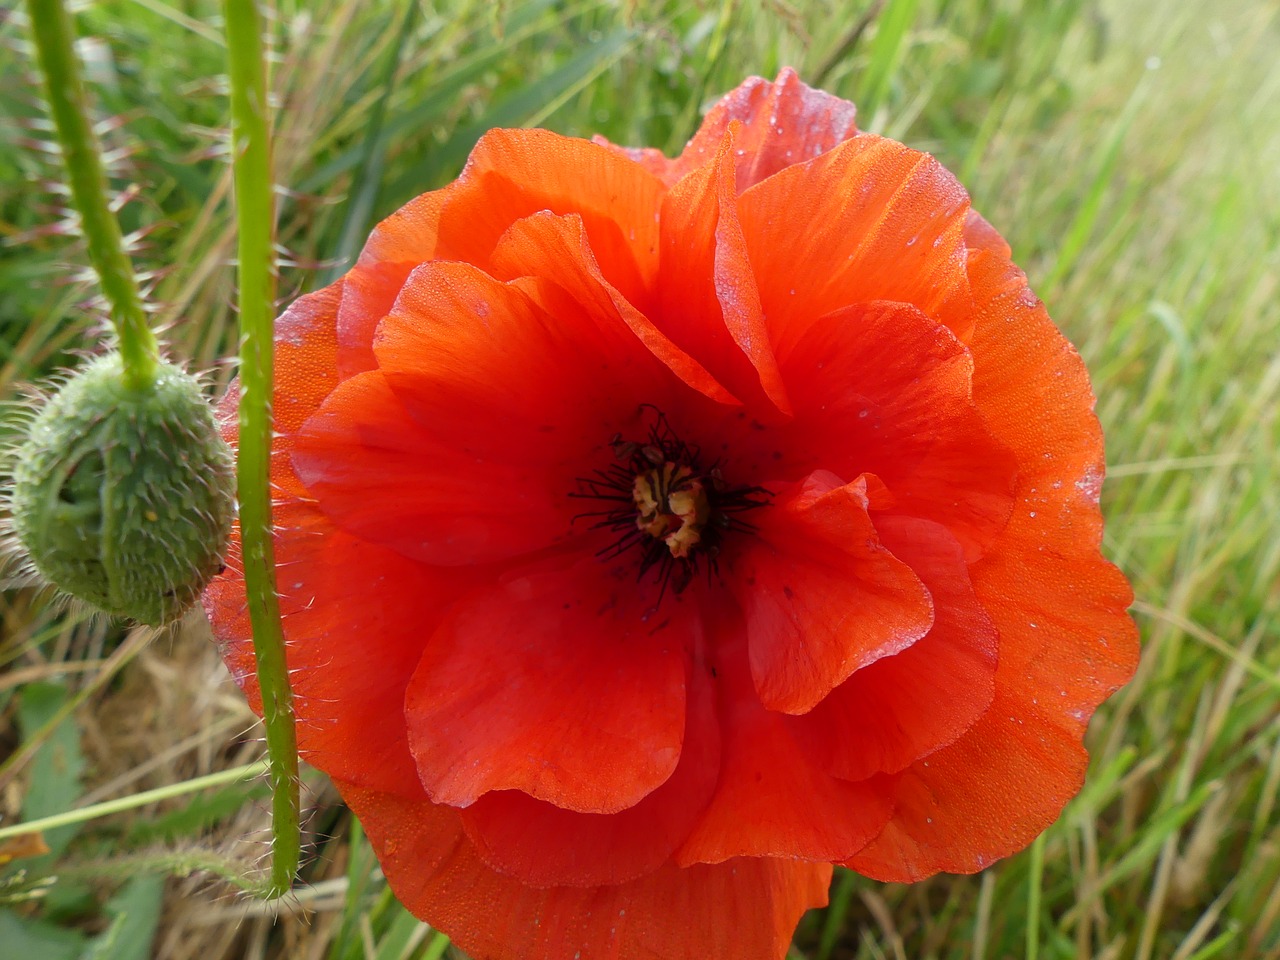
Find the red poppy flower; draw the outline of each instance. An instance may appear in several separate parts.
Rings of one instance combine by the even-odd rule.
[[[356,266],[338,283],[296,302],[278,322],[277,562],[305,759],[328,772],[363,823],[399,899],[470,952],[484,958],[781,957],[802,911],[824,903],[833,863],[891,882],[977,869],[1028,844],[1079,788],[1087,760],[1080,739],[1095,706],[1131,676],[1137,654],[1126,580],[1099,555],[1102,442],[1086,372],[961,186],[930,156],[855,129],[853,105],[808,88],[787,70],[773,83],[753,78],[715,107],[679,159],[531,130],[488,133],[455,183],[411,202],[376,228]],[[243,586],[233,568],[207,591],[206,604],[232,670],[256,704]]]

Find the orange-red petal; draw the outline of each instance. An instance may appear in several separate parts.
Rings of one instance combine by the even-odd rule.
[[[1044,710],[1025,694],[998,686],[994,703],[963,737],[899,773],[891,789],[895,815],[879,836],[844,864],[861,873],[886,882],[913,882],[940,872],[973,873],[1020,849],[1056,820],[1064,805],[1080,789],[1088,759],[1077,734],[1068,733],[1047,719]]]
[[[738,193],[791,165],[824,153],[856,133],[854,104],[803,84],[794,70],[784,66],[774,82],[752,76],[720,100],[706,115],[699,129],[678,158],[669,160],[657,150],[612,147],[672,186],[695,168],[713,161],[726,131],[734,122],[742,124],[743,132],[735,157],[735,184]]]
[[[794,735],[816,751],[825,770],[843,779],[862,780],[881,772],[895,773],[962,736],[992,703],[999,639],[993,624],[975,596],[958,542],[939,524],[907,517],[879,516],[875,526],[884,544],[926,584],[934,603],[934,623],[926,635],[896,655],[886,657],[858,671],[806,715],[793,720]]]
[[[722,597],[705,619],[715,641],[711,659],[716,675],[723,743],[719,784],[710,804],[677,856],[680,863],[719,862],[738,857],[782,857],[813,861],[838,861],[858,851],[881,830],[894,811],[884,784],[879,779],[856,783],[836,778],[826,771],[794,735],[793,718],[765,708],[756,695],[747,660],[741,615]]]
[[[657,360],[688,387],[722,404],[737,404],[736,400],[697,360],[679,347],[602,275],[579,216],[557,216],[544,211],[516,223],[504,234],[490,259],[496,276],[512,280],[527,278],[526,288],[550,314],[564,314],[564,296],[573,301],[569,312],[584,311],[602,324],[612,323],[619,331],[626,329]],[[657,402],[666,392],[655,384],[649,391],[648,402]],[[554,297],[548,286],[557,288],[563,297]]]
[[[973,337],[975,406],[1018,458],[1014,511],[997,548],[972,567],[974,589],[1002,635],[1000,675],[1021,686],[1045,692],[1046,712],[1078,737],[1097,705],[1132,676],[1138,657],[1137,630],[1126,612],[1133,592],[1122,574],[1099,554],[1102,520],[1098,502],[1104,469],[1101,429],[1092,411],[1094,399],[1082,359],[1049,319],[1042,304],[1027,288],[1026,279],[975,220],[975,251],[970,256],[971,283],[980,308]]]
[[[397,897],[415,914],[446,934],[477,960],[603,960],[703,960],[722,957],[737,960],[776,960],[784,954],[803,911],[826,903],[831,865],[760,858],[746,858],[682,869],[670,864],[638,880],[613,886],[540,888],[522,884],[487,867],[464,835],[456,811],[421,800],[407,800],[338,782],[338,788],[364,825]]]
[[[296,502],[275,507],[278,585],[288,664],[297,714],[298,747],[303,760],[327,772],[380,790],[412,794],[418,787],[417,773],[409,748],[403,709],[404,694],[425,640],[452,598],[475,581],[474,572],[431,570],[390,550],[340,531],[311,505]],[[237,550],[228,560],[227,570],[205,590],[204,604],[230,670],[258,713],[261,709],[243,579]]]
[[[927,633],[935,615],[929,593],[911,568],[882,545],[869,515],[865,479],[843,484],[833,473],[818,471],[751,517],[757,528],[726,560],[728,585],[743,610],[753,684],[765,709],[798,714],[809,711],[854,672],[881,658],[898,653]]]
[[[516,283],[502,283],[469,264],[437,262],[419,266],[406,284],[391,314],[381,323],[374,346],[380,368],[411,414],[443,441],[481,460],[480,468],[506,459],[556,465],[561,477],[573,478],[597,450],[606,449],[619,417],[633,414],[636,396],[659,388],[666,370],[635,347],[634,336],[614,315],[581,309],[550,315]],[[558,496],[574,488],[558,478]]]
[[[976,410],[970,394],[975,358],[948,329],[907,304],[881,302],[855,305],[816,319],[792,348],[781,354],[781,365],[796,409],[795,421],[776,429],[779,464],[792,464],[794,469],[830,469],[847,480],[869,471],[887,486],[896,511],[941,522],[961,543],[969,560],[976,559],[1006,525],[1011,511],[1017,462]]]
[[[579,216],[602,275],[629,300],[643,309],[657,270],[657,215],[665,189],[661,181],[630,161],[599,145],[537,129],[531,130],[492,130],[479,140],[440,214],[438,259],[462,260],[484,268],[500,238],[514,222],[545,210],[558,215]]]
[[[371,349],[374,330],[391,308],[413,268],[431,260],[460,260],[484,267],[499,238],[513,222],[543,210],[581,216],[603,273],[634,302],[644,303],[657,266],[656,214],[665,188],[659,179],[601,146],[539,130],[492,130],[479,140],[459,178],[445,188],[418,197],[380,223],[372,233],[355,266],[348,272],[339,317],[339,372],[345,377],[374,367]],[[597,190],[580,189],[585,176]]]
[[[660,869],[685,840],[715,789],[720,765],[720,732],[713,690],[704,669],[694,668],[689,678],[687,717],[679,764],[669,779],[634,806],[614,814],[581,813],[557,807],[518,791],[490,792],[460,812],[463,826],[481,858],[493,868],[534,886],[597,886],[629,882]]]
[[[337,315],[337,340],[339,347],[334,366],[343,378],[376,367],[372,346],[377,325],[390,311],[404,283],[414,268],[436,256],[440,214],[455,185],[419,195],[376,226],[352,269],[344,276],[341,300]]]
[[[850,305],[882,300],[911,304],[934,320],[946,324],[963,341],[972,321],[962,233],[970,203],[966,191],[933,157],[871,134],[861,134],[814,159],[791,167],[745,192],[737,202],[748,254],[758,280],[759,296],[776,348],[783,353],[819,317]]]
[[[660,278],[654,304],[655,321],[673,340],[706,366],[735,396],[761,411],[758,415],[776,417],[772,409],[789,414],[790,406],[778,369],[736,209],[733,166],[734,143],[741,130],[738,124],[725,133],[714,161],[696,169],[678,183],[665,198],[662,208],[660,238]]]
[[[574,486],[570,466],[560,476],[547,462],[482,461],[473,453],[444,441],[411,415],[379,369],[345,379],[297,435],[294,456],[295,467],[322,511],[339,527],[360,540],[387,546],[407,557],[446,567],[497,562],[545,548],[572,537],[571,518],[575,510],[566,494]]]
[[[516,284],[504,284],[466,263],[429,263],[416,269],[380,326],[374,348],[379,368],[343,381],[301,431],[294,455],[296,467],[323,510],[345,529],[433,564],[458,565],[502,560],[556,544],[573,535],[573,518],[583,507],[570,497],[582,476],[611,459],[610,439],[637,416],[639,400],[670,388],[668,371],[657,359],[637,349],[633,334],[615,315],[590,315],[571,303],[549,315]]]
[[[514,571],[458,602],[431,637],[409,687],[405,705],[410,741],[423,785],[436,802],[466,807],[491,790],[519,790],[554,805],[585,813],[610,814],[632,807],[669,779],[678,763],[685,730],[686,664],[699,626],[687,603],[672,597],[655,613],[656,592],[648,583],[636,584],[632,565],[606,564],[590,554],[554,557],[533,568]]]
[[[1050,321],[1019,270],[1008,261],[1006,247],[981,219],[970,218],[966,234],[973,247],[967,266],[977,309],[971,346],[975,360],[973,398],[986,420],[1018,458],[1015,510],[995,546],[969,568],[974,590],[1001,636],[994,703],[976,724],[955,742],[900,773],[894,789],[896,816],[880,837],[847,863],[855,870],[883,880],[912,881],[940,871],[973,872],[1022,847],[1052,822],[1079,788],[1088,759],[1079,739],[1097,704],[1131,677],[1137,661],[1136,629],[1124,611],[1133,596],[1122,575],[1097,552],[1102,522],[1097,503],[1102,475],[1101,435],[1092,413],[1093,397],[1081,359]]]

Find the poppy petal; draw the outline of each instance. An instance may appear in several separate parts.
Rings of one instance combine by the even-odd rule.
[[[348,273],[339,317],[340,373],[345,377],[374,367],[370,346],[378,323],[388,313],[413,268],[432,259],[468,261],[484,268],[495,244],[511,223],[542,210],[581,215],[603,273],[634,302],[643,303],[657,267],[656,217],[664,187],[657,178],[598,145],[540,130],[493,130],[479,140],[459,178],[445,188],[422,195],[381,222],[372,233],[355,266]],[[597,192],[579,189],[584,176],[601,189]]]
[[[660,149],[649,147],[632,147],[615,144],[597,133],[590,138],[592,142],[635,163],[647,172],[661,180],[669,187],[674,184],[689,171],[678,159],[668,158]]]
[[[393,552],[341,532],[320,512],[293,471],[290,456],[296,432],[335,384],[336,320],[343,284],[339,283],[297,300],[276,323],[278,366],[273,401],[277,435],[272,454],[276,562],[287,657],[298,714],[297,734],[300,753],[310,764],[370,788],[411,794],[420,789],[405,730],[402,704],[409,677],[421,654],[423,639],[450,600],[469,585],[473,574],[426,570]],[[233,542],[225,572],[208,586],[202,601],[229,668],[256,712],[262,711],[237,541]],[[232,386],[218,414],[225,439],[235,445],[238,391]]]
[[[662,204],[660,239],[661,262],[655,314],[662,329],[693,356],[699,359],[733,394],[754,407],[762,403],[789,415],[790,407],[773,352],[736,208],[733,175],[734,146],[741,129],[737,124],[725,133],[714,161],[696,169],[673,188]]]
[[[275,506],[275,555],[280,568],[278,590],[288,665],[298,719],[296,727],[299,753],[303,760],[331,774],[380,790],[412,795],[420,787],[409,746],[402,704],[409,677],[422,654],[424,640],[453,597],[467,590],[476,578],[473,572],[434,570],[339,530],[312,505],[296,501]],[[228,666],[256,713],[262,712],[243,577],[237,544],[223,574],[205,591],[204,603]]]
[[[970,568],[974,590],[1001,635],[995,701],[962,738],[906,769],[895,784],[895,819],[873,843],[847,863],[855,870],[883,880],[914,881],[941,871],[973,872],[1022,847],[1053,821],[1080,786],[1088,760],[1079,737],[1098,703],[1131,677],[1137,661],[1136,629],[1125,611],[1133,595],[1122,575],[1097,552],[1102,523],[1097,504],[1102,475],[1101,435],[1092,413],[1093,396],[1080,358],[1052,324],[1020,273],[980,220],[971,220],[969,270],[974,298],[981,306],[973,333],[974,402],[1018,457],[1017,505],[996,546]]]
[[[720,734],[712,689],[704,671],[694,670],[690,679],[688,713],[679,763],[672,777],[632,807],[611,815],[571,812],[516,791],[490,792],[460,812],[464,829],[483,860],[497,870],[534,886],[593,886],[625,883],[658,870],[684,841],[715,789],[720,760]]]
[[[775,429],[781,462],[806,471],[823,466],[848,478],[871,472],[890,490],[896,510],[943,523],[964,546],[967,559],[976,559],[1006,525],[1012,509],[1017,462],[978,413],[970,394],[974,361],[970,351],[946,328],[907,304],[879,302],[855,305],[819,318],[780,360],[796,409],[795,421]]]
[[[380,368],[412,416],[442,440],[488,463],[515,460],[557,467],[555,495],[562,496],[574,487],[561,478],[572,478],[595,451],[606,448],[620,417],[633,414],[636,394],[645,395],[659,382],[661,367],[636,351],[633,335],[611,316],[577,311],[552,316],[541,309],[519,284],[501,282],[469,264],[436,262],[419,267],[406,284],[394,308],[380,325],[374,347]]]
[[[730,555],[725,561],[731,572],[729,583],[745,616],[751,674],[764,708],[798,715],[810,710],[855,671],[904,649],[927,633],[933,619],[933,606],[927,589],[911,569],[882,545],[867,510],[866,480],[844,484],[830,472],[817,472],[752,518],[758,528],[740,553]]]
[[[921,578],[934,600],[935,620],[927,635],[905,649],[857,671],[807,715],[793,719],[797,739],[817,748],[824,769],[838,777],[860,781],[881,772],[895,773],[961,736],[992,703],[998,646],[998,633],[973,592],[959,543],[939,524],[908,517],[880,516],[875,527],[885,545]]]
[[[573,216],[562,217],[543,212],[516,222],[503,236],[493,254],[492,263],[496,276],[514,281],[519,278],[537,278],[539,290],[550,284],[557,286],[591,316],[614,320],[619,330],[626,328],[658,360],[688,386],[719,403],[736,405],[738,401],[695,359],[679,347],[602,276],[579,217]],[[544,302],[549,313],[560,313]]]
[[[465,807],[490,790],[520,790],[540,800],[583,813],[615,813],[633,806],[668,780],[678,764],[685,727],[685,666],[699,624],[681,598],[669,599],[654,616],[656,594],[650,583],[636,584],[630,564],[608,565],[592,556],[565,555],[510,575],[458,602],[432,636],[409,686],[406,705],[410,741],[424,786],[435,801]]]
[[[409,558],[452,567],[499,561],[546,548],[571,537],[574,508],[566,493],[574,487],[571,466],[558,483],[548,464],[502,461],[477,463],[479,457],[434,435],[409,413],[380,370],[358,374],[339,385],[296,437],[294,466],[321,510],[340,528],[364,540],[389,547]]]
[[[1049,319],[1040,301],[1028,290],[1024,276],[998,248],[989,244],[971,254],[969,267],[975,294],[983,306],[974,331],[974,403],[1018,458],[1015,508],[998,547],[972,567],[973,587],[1001,633],[1001,675],[1050,694],[1057,722],[1078,736],[1098,704],[1133,675],[1138,657],[1137,630],[1126,611],[1134,595],[1123,574],[1099,554],[1102,520],[1098,504],[1104,469],[1101,429],[1093,413],[1094,398],[1082,359]]]
[[[377,366],[372,347],[376,327],[391,310],[405,282],[414,268],[436,256],[440,215],[447,198],[457,187],[453,184],[446,188],[422,194],[376,225],[352,269],[346,274],[337,319],[337,338],[340,348],[335,360],[338,372],[344,379]]]
[[[718,102],[705,118],[699,130],[684,152],[697,164],[704,152],[710,152],[724,131],[736,121],[742,122],[744,133],[740,139],[737,169],[737,188],[740,193],[794,164],[829,151],[856,134],[856,109],[853,103],[803,84],[793,69],[784,67],[772,84],[760,78],[748,80]]]
[[[976,211],[971,208],[967,213],[964,231],[964,239],[969,255],[969,262],[972,267],[975,253],[981,251],[987,252],[1007,261],[1012,253],[1010,246],[994,227]]]
[[[337,781],[338,789],[361,821],[401,902],[413,913],[451,937],[464,951],[493,960],[618,960],[622,958],[660,957],[679,960],[731,957],[740,960],[775,960],[785,952],[800,916],[808,908],[826,905],[831,865],[748,857],[713,866],[700,865],[682,869],[669,864],[637,881],[612,886],[539,888],[527,885],[488,868],[467,839],[455,810],[422,799],[408,800]]]
[[[973,873],[1022,848],[1057,819],[1066,802],[1080,790],[1088,757],[1077,736],[1047,721],[1039,706],[999,684],[992,706],[963,737],[899,773],[891,789],[895,815],[881,834],[844,864],[869,877],[888,882],[914,882],[941,872]]]
[[[292,442],[292,435],[313,412],[338,382],[334,367],[337,352],[336,333],[337,315],[348,281],[343,279],[323,289],[299,298],[275,322],[275,357],[278,366],[273,387],[272,406],[273,424],[278,435],[272,447],[273,467],[273,483],[279,483],[288,472],[288,455]],[[220,427],[229,441],[238,436],[238,425],[235,412],[238,407],[239,391],[229,389],[224,396],[219,412]]]
[[[703,619],[716,627],[713,646],[723,743],[719,783],[714,797],[676,858],[683,865],[702,862],[716,863],[740,856],[797,858],[802,860],[839,861],[855,853],[880,832],[894,810],[880,779],[856,783],[836,778],[820,767],[793,734],[792,718],[765,708],[756,695],[742,639],[742,614],[723,603],[721,609]]]
[[[660,181],[637,165],[599,145],[537,129],[488,131],[478,142],[440,214],[438,259],[465,261],[484,268],[503,234],[515,222],[542,211],[579,217],[602,275],[629,301],[643,309],[658,268],[657,217],[665,187]],[[591,190],[582,190],[583,182],[591,184]]]
[[[737,193],[791,165],[824,153],[856,133],[854,104],[803,84],[794,70],[785,66],[773,82],[753,76],[720,100],[706,115],[699,129],[678,158],[670,160],[653,149],[613,148],[673,186],[693,169],[713,161],[728,128],[737,121],[744,127],[734,166]]]
[[[779,354],[796,341],[817,318],[849,305],[881,300],[912,304],[929,317],[945,324],[963,341],[970,331],[972,306],[965,269],[963,231],[970,200],[963,188],[933,157],[871,134],[860,134],[815,159],[788,168],[744,193],[737,202],[748,255],[758,279],[760,301]],[[796,231],[795,223],[806,223],[806,230]]]

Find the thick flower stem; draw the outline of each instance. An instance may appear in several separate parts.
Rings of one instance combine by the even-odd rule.
[[[271,398],[273,379],[273,324],[275,295],[274,212],[262,20],[255,0],[224,0],[228,44],[234,174],[238,224],[239,302],[241,328],[238,480],[243,568],[268,748],[269,776],[273,793],[273,857],[267,896],[278,897],[289,891],[300,860],[298,763],[294,714],[275,579],[269,470],[272,433]]]
[[[158,343],[149,326],[139,290],[118,222],[108,206],[106,181],[98,143],[88,116],[85,90],[73,46],[73,23],[61,0],[27,0],[31,27],[56,133],[66,167],[68,180],[90,257],[108,303],[123,363],[125,381],[131,389],[144,390],[153,383],[158,365]]]

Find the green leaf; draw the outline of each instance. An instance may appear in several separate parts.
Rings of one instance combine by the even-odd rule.
[[[68,716],[59,723],[32,761],[29,785],[22,806],[23,820],[31,820],[66,811],[72,808],[81,795],[80,780],[85,764],[80,745],[80,735],[73,716]],[[28,739],[53,721],[58,711],[68,699],[68,690],[61,684],[38,682],[29,684],[23,690],[18,715],[19,725],[24,739]],[[79,824],[48,830],[43,836],[52,853],[37,860],[28,861],[26,866],[37,870],[60,855],[78,831]]]
[[[0,911],[0,942],[3,946],[4,956],[24,960],[74,960],[81,955],[85,940],[81,934],[33,919],[19,917],[9,912]]]
[[[148,960],[161,915],[164,879],[157,876],[140,876],[130,881],[116,893],[106,905],[106,912],[113,918],[110,927],[93,941],[81,956],[81,960]]]
[[[393,908],[393,915],[387,931],[379,942],[374,960],[407,960],[412,950],[423,941],[429,932],[429,928],[397,903]]]
[[[260,801],[271,793],[264,782],[239,783],[190,800],[185,806],[154,818],[140,820],[129,829],[127,845],[131,848],[157,841],[199,837],[208,827],[231,816],[250,802]]]
[[[900,64],[908,42],[909,31],[915,20],[919,0],[890,0],[877,22],[876,31],[870,44],[869,55],[870,59],[860,85],[861,89],[857,100],[861,116],[870,122],[876,110],[885,100]]]

